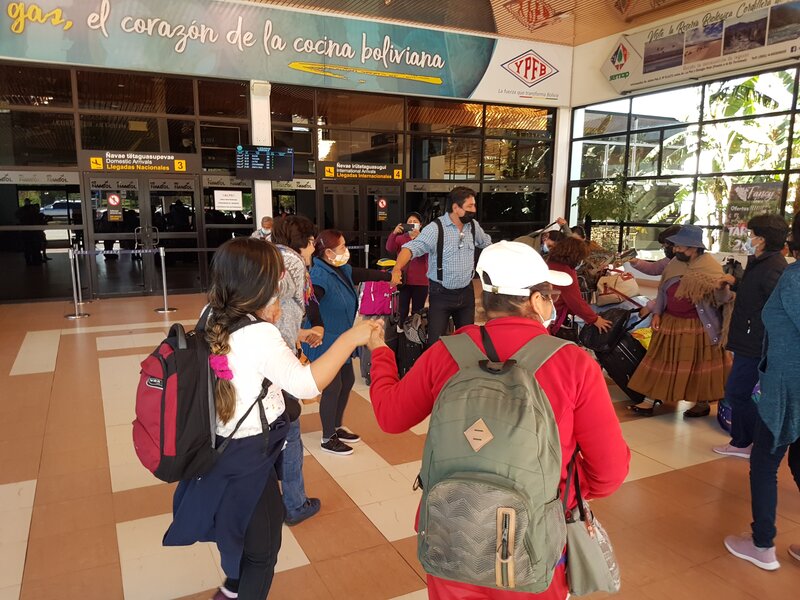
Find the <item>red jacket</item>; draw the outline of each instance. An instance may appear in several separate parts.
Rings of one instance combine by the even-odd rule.
[[[569,274],[572,279],[572,283],[568,287],[556,286],[562,293],[555,304],[557,314],[556,323],[560,320],[561,316],[564,311],[569,315],[575,315],[579,317],[587,324],[592,324],[597,320],[598,316],[587,302],[583,298],[581,294],[577,279],[577,273],[573,268],[561,263],[552,262],[548,262],[549,269]]]
[[[630,452],[625,442],[600,368],[585,351],[573,344],[560,350],[537,371],[536,378],[551,403],[560,435],[562,458],[561,492],[563,492],[567,466],[577,445],[582,449],[578,464],[583,495],[587,498],[607,497],[622,484],[628,472]],[[406,376],[399,381],[393,352],[385,347],[376,349],[372,354],[370,397],[378,423],[385,432],[401,433],[419,423],[431,414],[434,403],[444,385],[457,371],[457,365],[442,342],[437,342],[419,358]],[[564,600],[568,592],[564,569],[559,567],[549,590],[542,594],[521,594],[517,592],[504,592],[428,577],[430,598],[452,599],[465,598]],[[547,334],[541,323],[528,318],[506,317],[488,321],[487,328],[501,360],[506,360],[534,337]],[[466,334],[482,349],[479,326],[471,325],[457,331]]]
[[[404,284],[415,286],[428,286],[429,282],[427,274],[428,268],[428,256],[424,255],[413,259],[408,264],[404,272]],[[402,248],[403,245],[412,240],[408,233],[399,234],[392,232],[387,239],[386,250],[391,253],[398,254]]]

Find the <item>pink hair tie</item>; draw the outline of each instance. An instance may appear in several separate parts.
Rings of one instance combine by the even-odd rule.
[[[227,355],[212,354],[209,358],[209,363],[216,376],[220,379],[231,380],[233,379],[233,374],[229,366]]]

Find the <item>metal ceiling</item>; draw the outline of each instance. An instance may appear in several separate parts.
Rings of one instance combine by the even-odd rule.
[[[446,27],[452,29],[569,45],[578,45],[689,11],[701,9],[709,4],[708,0],[248,0],[253,3],[318,11],[353,17],[385,20],[432,27]]]

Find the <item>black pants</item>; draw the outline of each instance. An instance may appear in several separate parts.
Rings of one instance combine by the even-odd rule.
[[[399,291],[399,315],[400,319],[399,324],[402,325],[409,315],[409,307],[412,313],[417,313],[423,309],[428,293],[428,286],[414,285],[403,285]]]
[[[780,446],[772,453],[773,435],[759,417],[755,429],[755,437],[750,460],[751,505],[753,520],[751,525],[754,545],[761,548],[773,547],[776,534],[777,486],[777,471],[788,449],[789,459],[789,468],[800,491],[800,438],[790,445]]]
[[[241,563],[239,580],[226,580],[225,587],[232,591],[238,591],[238,600],[265,600],[271,587],[282,539],[282,526],[284,518],[284,508],[274,468],[259,500],[245,534],[244,547]]]
[[[745,448],[753,443],[755,427],[758,419],[757,407],[752,398],[753,389],[758,382],[759,374],[758,367],[760,360],[759,356],[755,358],[734,354],[732,367],[725,388],[725,399],[732,409],[731,445],[740,448]]]
[[[341,427],[344,413],[349,399],[349,395],[353,387],[355,380],[352,363],[346,363],[340,370],[328,386],[322,391],[319,410],[322,427],[322,437],[327,440],[333,436],[337,428]]]
[[[446,332],[449,319],[452,315],[456,329],[474,323],[475,311],[475,298],[472,284],[457,290],[451,290],[434,281],[430,281],[430,293],[428,317],[428,346],[433,345]]]

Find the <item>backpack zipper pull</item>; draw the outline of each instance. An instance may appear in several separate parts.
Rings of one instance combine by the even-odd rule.
[[[423,486],[422,481],[420,475],[417,475],[412,487],[412,490],[415,491],[419,489],[423,489]]]

